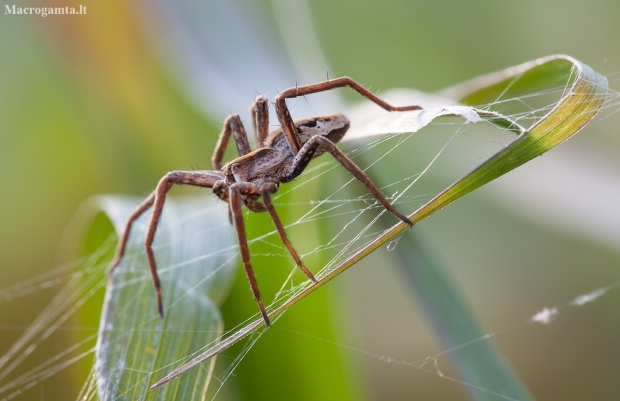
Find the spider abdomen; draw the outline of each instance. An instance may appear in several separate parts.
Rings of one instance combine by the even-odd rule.
[[[345,134],[350,126],[350,121],[344,114],[334,114],[332,115],[311,117],[294,121],[298,136],[302,147],[311,137],[318,135],[326,137],[335,143],[339,142]],[[284,153],[294,156],[293,152],[290,148],[281,128],[278,128],[271,133],[265,142],[265,146],[272,148]],[[313,157],[321,155],[325,150],[318,148]]]

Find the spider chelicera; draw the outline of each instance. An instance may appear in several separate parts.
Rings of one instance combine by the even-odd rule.
[[[159,314],[163,317],[163,306],[160,281],[158,276],[152,245],[167,193],[174,184],[212,188],[215,195],[229,204],[229,213],[236,230],[241,257],[250,286],[266,325],[270,327],[270,320],[263,304],[251,262],[242,210],[242,203],[253,212],[269,212],[279,235],[297,265],[312,281],[316,282],[314,275],[306,268],[288,239],[283,226],[272,204],[271,195],[277,191],[280,184],[292,181],[302,173],[310,161],[327,151],[370,191],[373,196],[392,214],[409,225],[413,224],[407,217],[397,211],[363,171],[356,165],[336,146],[351,125],[348,118],[341,114],[314,117],[293,121],[285,102],[286,98],[293,98],[337,88],[348,86],[387,111],[399,111],[420,110],[420,106],[394,107],[382,100],[348,76],[314,84],[294,87],[281,92],[275,99],[276,113],[281,127],[268,134],[269,115],[267,98],[259,96],[250,109],[258,148],[251,150],[246,132],[238,115],[231,115],[226,119],[212,158],[213,171],[172,171],[165,175],[159,182],[154,192],[150,195],[132,212],[127,221],[124,232],[119,242],[115,258],[110,267],[110,273],[114,270],[123,257],[133,222],[153,205],[153,211],[147,229],[145,241],[146,253],[157,296]],[[221,161],[232,133],[239,156],[222,167]]]

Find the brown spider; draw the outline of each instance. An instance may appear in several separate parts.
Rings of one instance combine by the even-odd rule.
[[[238,115],[231,115],[226,119],[212,158],[214,171],[172,171],[162,178],[154,191],[129,215],[124,232],[119,242],[115,258],[110,267],[110,274],[122,259],[133,222],[150,207],[154,206],[146,234],[145,244],[147,257],[156,291],[159,313],[163,318],[163,306],[160,281],[157,272],[153,251],[151,247],[167,193],[174,184],[183,184],[211,188],[216,196],[229,203],[229,213],[237,233],[239,249],[247,277],[265,323],[270,327],[270,320],[263,304],[251,262],[242,210],[242,203],[253,212],[269,212],[281,239],[299,268],[315,283],[315,277],[305,266],[287,238],[284,228],[272,204],[271,195],[277,191],[280,183],[290,182],[300,175],[311,160],[327,151],[361,182],[388,211],[406,223],[413,225],[407,217],[396,210],[362,170],[356,165],[335,145],[344,136],[351,123],[343,114],[314,117],[293,121],[285,102],[286,98],[293,98],[341,87],[348,86],[387,111],[399,111],[420,110],[420,106],[394,107],[377,97],[351,78],[343,77],[315,84],[290,88],[280,93],[275,99],[276,112],[281,126],[268,135],[268,105],[265,96],[258,96],[251,108],[252,118],[258,149],[251,150],[246,132]],[[231,132],[234,138],[239,157],[229,162],[222,169],[221,163]]]

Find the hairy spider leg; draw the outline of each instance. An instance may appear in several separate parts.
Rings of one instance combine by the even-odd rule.
[[[312,273],[305,267],[297,253],[288,239],[284,228],[271,200],[271,194],[277,192],[277,187],[273,184],[266,184],[261,189],[261,195],[264,204],[277,230],[281,240],[287,248],[290,254],[295,261],[297,265],[315,284],[317,281]]]
[[[234,225],[236,229],[239,249],[245,272],[249,282],[254,297],[258,304],[262,316],[267,326],[271,326],[269,318],[263,303],[256,278],[250,262],[250,254],[247,242],[247,237],[242,209],[242,195],[256,195],[260,194],[260,190],[254,185],[247,183],[234,183],[229,188],[229,203],[233,218]]]
[[[265,139],[269,136],[269,122],[268,101],[266,97],[260,94],[252,105],[250,109],[252,117],[252,121],[256,138],[257,147],[263,147]]]
[[[231,134],[232,134],[238,151],[239,156],[243,156],[251,152],[247,134],[239,115],[235,114],[228,117],[224,122],[222,132],[221,132],[212,157],[212,163],[215,170],[221,170],[223,157]],[[265,96],[259,95],[250,108],[253,126],[257,144],[259,148],[264,146],[264,140],[268,137],[269,124],[268,101]]]
[[[127,241],[128,241],[133,223],[136,220],[147,210],[152,206],[155,199],[155,192],[153,192],[141,203],[134,209],[128,218],[122,235],[119,240],[119,244],[118,244],[115,257],[108,269],[108,274],[111,275],[120,262],[125,252]]]
[[[154,192],[150,195],[131,213],[126,224],[125,230],[119,242],[115,259],[110,266],[109,273],[111,274],[118,265],[124,254],[133,223],[141,215],[149,208],[154,205],[153,211],[147,227],[145,242],[145,246],[150,270],[156,291],[159,315],[163,317],[163,303],[161,291],[161,285],[157,271],[156,264],[152,248],[152,244],[159,220],[160,219],[167,193],[174,184],[181,185],[189,185],[208,188],[212,188],[216,181],[223,180],[224,176],[222,172],[218,171],[172,171],[164,176],[158,184]]]
[[[241,205],[242,203],[242,195],[256,195],[260,194],[280,237],[296,264],[312,281],[316,283],[315,277],[304,265],[299,256],[288,239],[285,230],[273,205],[271,198],[271,194],[277,192],[277,187],[273,184],[268,184],[260,188],[250,183],[241,182],[233,184],[229,188],[229,203],[233,221],[237,234],[239,250],[247,277],[255,299],[259,307],[262,316],[267,326],[271,325],[269,318],[262,301],[258,285],[250,259],[250,255]]]
[[[335,79],[329,80],[319,83],[301,86],[297,86],[283,91],[278,94],[275,99],[276,113],[290,148],[294,154],[298,154],[301,147],[301,143],[296,133],[296,127],[285,102],[287,98],[293,98],[307,95],[347,86],[354,90],[367,99],[373,102],[387,111],[404,111],[419,110],[423,109],[419,105],[407,106],[393,106],[379,98],[367,89],[349,77],[343,77]]]
[[[309,139],[300,150],[293,162],[291,173],[281,181],[285,182],[290,181],[297,177],[306,167],[311,160],[315,151],[320,145],[326,150],[350,172],[359,181],[366,186],[371,193],[388,211],[401,220],[411,226],[413,225],[409,218],[397,211],[365,173],[352,161],[331,141],[327,137],[315,135]]]
[[[240,115],[235,114],[226,118],[224,122],[222,133],[221,132],[212,157],[212,162],[214,170],[221,170],[223,164],[221,164],[231,133],[232,133],[237,149],[239,156],[243,156],[251,152],[251,148],[248,141],[247,134],[239,116]]]

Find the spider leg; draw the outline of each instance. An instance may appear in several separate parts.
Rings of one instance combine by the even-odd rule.
[[[264,142],[267,137],[269,133],[269,122],[268,101],[266,97],[260,94],[250,108],[255,135],[256,135],[257,147],[264,147]]]
[[[314,276],[303,264],[299,256],[288,239],[286,233],[279,217],[277,214],[275,209],[271,200],[271,194],[276,192],[277,188],[274,184],[269,184],[261,187],[261,195],[263,202],[273,221],[281,240],[287,248],[290,254],[295,261],[297,265],[315,284],[317,281]]]
[[[288,143],[293,153],[297,154],[301,148],[301,143],[296,133],[296,129],[292,118],[285,102],[286,98],[293,98],[307,95],[347,86],[353,89],[367,99],[373,102],[387,111],[402,111],[419,110],[423,109],[419,105],[405,106],[393,106],[376,96],[370,91],[357,82],[348,77],[342,77],[314,84],[293,87],[283,91],[277,95],[275,99],[276,113]]]
[[[398,218],[411,226],[413,225],[409,218],[397,211],[385,197],[365,173],[338,148],[334,143],[324,136],[316,135],[308,140],[301,149],[293,161],[291,171],[287,176],[282,179],[282,182],[287,182],[292,180],[301,174],[311,160],[315,151],[320,145],[327,151],[349,171],[359,181],[364,184],[374,197],[378,201],[391,213]]]
[[[251,149],[248,141],[247,134],[240,118],[238,115],[234,114],[226,118],[222,132],[221,132],[212,157],[212,162],[214,170],[221,170],[222,165],[221,163],[231,134],[232,134],[236,145],[239,156],[243,156],[251,152]]]
[[[156,268],[156,264],[152,248],[154,237],[161,214],[167,193],[174,184],[182,185],[183,184],[209,188],[212,188],[216,181],[224,179],[223,174],[219,171],[174,171],[165,175],[159,182],[154,192],[150,195],[132,212],[127,221],[124,233],[120,239],[115,258],[109,269],[109,273],[113,272],[120,262],[124,254],[131,229],[135,220],[149,208],[154,206],[152,215],[148,224],[145,241],[146,252],[150,270],[154,284],[156,290],[159,314],[163,317],[163,304],[161,292],[161,285]]]
[[[232,184],[229,188],[229,204],[237,234],[239,250],[246,274],[254,297],[259,307],[262,316],[267,326],[271,326],[269,318],[261,298],[260,292],[254,272],[250,262],[250,254],[247,242],[247,237],[242,210],[242,195],[251,195],[249,194],[259,195],[260,191],[257,186],[247,183],[242,182]]]
[[[134,209],[128,218],[125,227],[124,231],[122,235],[119,239],[119,241],[114,259],[110,265],[108,269],[108,274],[111,275],[120,262],[124,254],[126,247],[127,241],[128,241],[133,223],[136,220],[147,210],[153,205],[155,198],[155,192],[153,192],[139,205]]]

